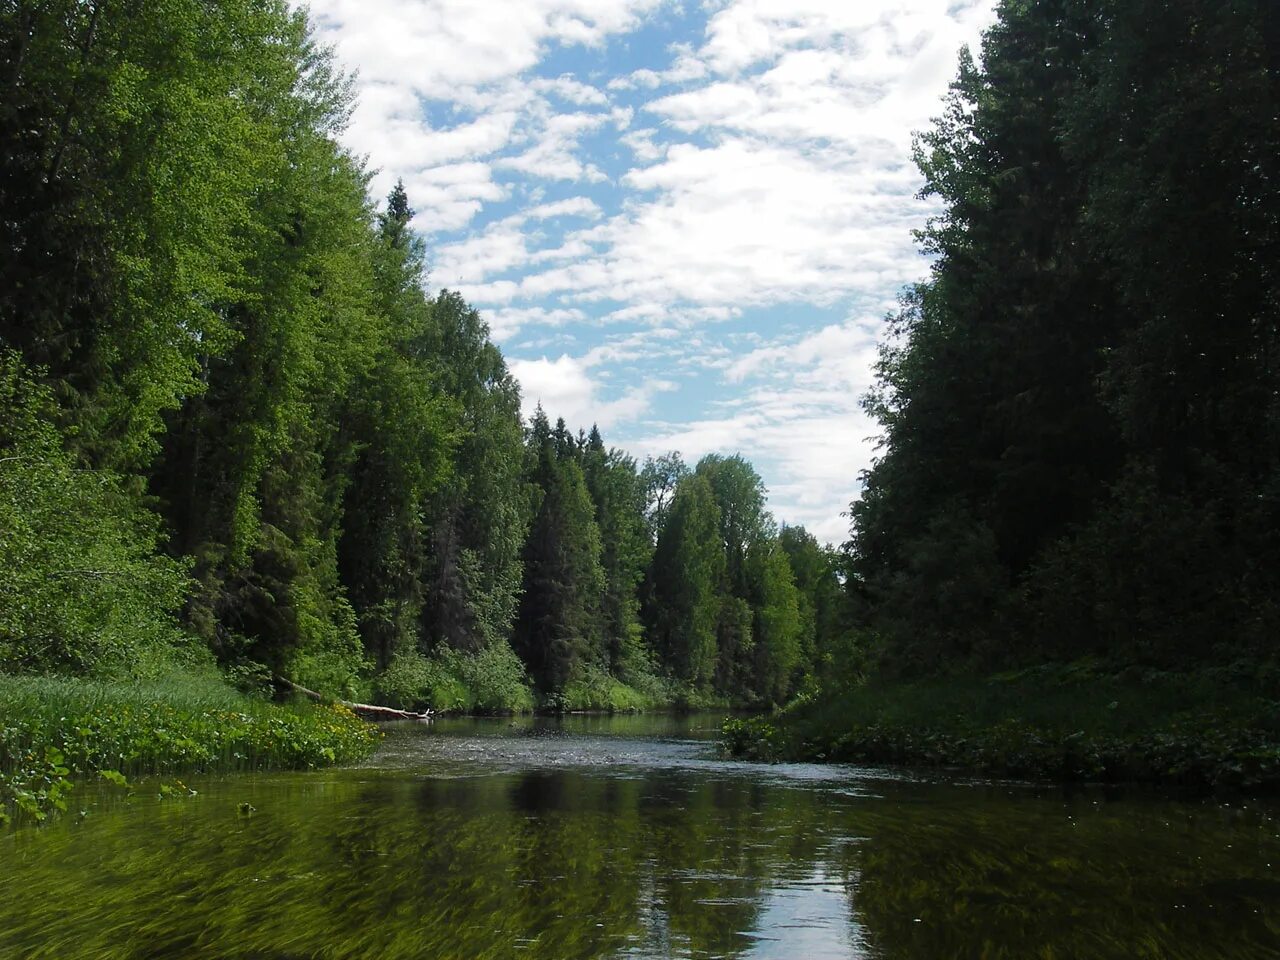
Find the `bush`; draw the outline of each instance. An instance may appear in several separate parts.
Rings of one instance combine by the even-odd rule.
[[[1248,685],[1235,686],[1218,678],[1130,670],[1114,677],[1088,661],[1069,665],[1050,665],[987,678],[953,678],[914,683],[873,683],[810,699],[782,713],[785,754],[804,759],[966,768],[999,775],[1068,781],[1136,781],[1257,790],[1280,788],[1280,732],[1276,723],[1276,704]],[[750,739],[744,730],[728,747],[750,750]]]
[[[784,752],[783,736],[776,726],[769,720],[763,717],[736,718],[732,717],[725,720],[722,726],[720,745],[723,752],[732,757],[740,759],[771,761],[780,759]]]
[[[427,707],[443,712],[509,713],[532,711],[534,702],[523,664],[506,642],[495,642],[477,654],[466,654],[444,647],[427,657],[416,651],[399,651],[376,681],[376,691],[382,702],[404,709],[419,709]]]
[[[641,692],[617,679],[599,667],[591,666],[579,669],[576,676],[567,683],[563,691],[548,700],[544,705],[548,709],[558,711],[603,711],[614,713],[639,712],[656,704]]]

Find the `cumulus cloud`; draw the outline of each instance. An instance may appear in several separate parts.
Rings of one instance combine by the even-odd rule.
[[[677,48],[669,71],[635,71],[609,86],[655,90],[640,112],[662,119],[662,126],[633,129],[617,138],[637,162],[621,179],[631,198],[622,211],[592,229],[591,242],[571,245],[572,258],[545,258],[545,268],[525,275],[514,296],[529,298],[564,297],[583,303],[608,299],[637,304],[654,302],[741,305],[804,301],[827,304],[872,290],[895,289],[924,272],[910,235],[934,208],[916,197],[920,179],[908,159],[910,134],[936,112],[961,44],[973,40],[990,13],[985,5],[919,0],[904,5],[779,2],[731,2],[710,17],[702,46]],[[501,161],[547,178],[594,179],[599,173],[574,153],[575,140],[550,129],[540,143],[518,159]],[[601,122],[573,112],[563,119],[570,126]],[[507,296],[504,288],[485,290],[486,297]]]
[[[745,453],[761,471],[769,484],[771,508],[782,520],[802,524],[821,539],[837,544],[847,538],[847,520],[839,515],[857,495],[859,474],[872,463],[875,427],[860,406],[860,398],[871,384],[871,368],[877,352],[878,318],[863,316],[798,338],[774,340],[738,357],[725,370],[728,381],[745,384],[747,389],[721,404],[721,416],[709,416],[685,423],[663,423],[639,444],[644,452],[654,454],[677,448],[691,461],[707,453]]]
[[[741,450],[761,467],[777,514],[834,542],[845,538],[842,511],[857,491],[857,474],[871,462],[873,429],[857,402],[870,383],[881,317],[901,287],[928,271],[911,238],[935,208],[917,197],[920,180],[909,160],[910,137],[938,113],[961,44],[973,44],[992,16],[992,0],[716,0],[527,0],[518,4],[464,0],[314,0],[310,7],[318,32],[359,75],[360,104],[345,137],[379,171],[372,188],[381,193],[402,176],[432,249],[432,283],[451,286],[480,307],[509,351],[529,409],[538,402],[572,424],[611,426],[638,454],[680,448],[688,457]],[[669,43],[628,59],[626,73],[611,75],[603,52],[596,68],[576,74],[548,64],[621,42],[638,51],[641,25],[672,32]],[[535,353],[570,342],[573,354]],[[775,323],[785,314],[796,326],[784,332]]]
[[[562,417],[571,429],[594,423],[604,430],[640,417],[648,411],[655,395],[676,388],[670,380],[653,379],[625,389],[611,399],[602,399],[599,379],[591,375],[592,362],[565,354],[554,360],[544,357],[534,360],[515,359],[510,364],[513,375],[519,380],[522,390],[522,412],[527,419],[540,404],[552,422]]]
[[[500,342],[508,340],[522,329],[529,326],[548,327],[556,327],[572,322],[582,322],[588,320],[586,315],[582,310],[567,308],[523,307],[525,308],[500,308],[486,312],[485,316],[494,339]]]
[[[319,41],[334,47],[341,63],[356,72],[359,99],[345,141],[378,171],[371,187],[383,195],[398,177],[417,186],[411,197],[422,216],[419,228],[433,232],[464,228],[486,203],[504,199],[507,193],[494,183],[489,166],[500,160],[508,169],[551,179],[597,180],[599,169],[573,155],[582,122],[561,119],[553,103],[565,102],[577,107],[608,107],[606,93],[568,74],[521,83],[521,75],[537,65],[548,49],[597,44],[632,27],[661,0],[523,0],[519,3],[486,3],[469,0],[312,0],[306,5]],[[477,168],[469,190],[462,184],[438,185],[438,171],[460,163]],[[432,104],[449,105],[443,118],[428,119]]]
[[[359,67],[362,82],[406,85],[418,95],[441,100],[455,99],[462,88],[478,88],[517,76],[535,66],[549,45],[596,44],[635,25],[640,15],[658,5],[658,0],[524,0],[514,3],[467,0],[310,0],[308,7],[321,40],[334,44],[343,62]]]

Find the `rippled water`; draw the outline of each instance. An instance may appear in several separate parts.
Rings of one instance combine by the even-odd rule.
[[[161,800],[150,783],[126,800],[107,791],[82,797],[87,815],[0,837],[0,957],[460,958],[971,958],[1280,958],[1280,824],[1275,806],[912,776],[849,767],[734,763],[717,759],[709,742],[719,718],[696,716],[442,722],[390,728],[385,746],[359,769],[192,780],[197,797]]]

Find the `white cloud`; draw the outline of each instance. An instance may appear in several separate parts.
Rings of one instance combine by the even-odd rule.
[[[919,276],[924,266],[914,249],[910,233],[930,208],[913,197],[916,181],[900,172],[869,169],[840,157],[806,152],[778,144],[733,138],[710,148],[686,144],[672,146],[664,161],[630,171],[624,178],[626,186],[649,195],[625,212],[583,232],[566,235],[576,259],[527,274],[518,284],[519,297],[571,297],[577,302],[617,299],[662,317],[677,302],[728,309],[746,305],[804,301],[826,304],[869,287],[895,287]]]
[[[911,132],[937,110],[960,43],[973,39],[985,13],[982,7],[955,8],[939,0],[916,0],[910,5],[755,2],[732,2],[711,17],[703,47],[678,49],[671,73],[685,83],[707,75],[708,81],[651,100],[645,110],[666,119],[666,134],[648,127],[619,136],[640,164],[622,177],[633,198],[621,213],[592,228],[591,237],[569,238],[562,255],[540,257],[545,267],[520,281],[517,298],[564,297],[583,304],[610,298],[632,304],[675,303],[742,305],[808,301],[823,304],[872,289],[895,289],[924,272],[910,235],[934,207],[915,198],[920,180],[906,157]],[[603,175],[575,153],[581,131],[599,126],[601,114],[570,113],[547,125],[536,146],[498,164],[550,179],[599,180]],[[627,81],[659,86],[675,82],[665,72],[638,72]],[[710,142],[659,143],[673,132],[710,138]]]
[[[564,354],[554,360],[544,357],[534,360],[515,359],[510,362],[511,371],[521,385],[523,414],[527,419],[540,404],[550,419],[564,418],[570,429],[584,428],[593,423],[605,430],[620,423],[634,420],[647,412],[655,395],[675,388],[674,384],[666,380],[651,380],[625,390],[612,400],[600,399],[598,378],[590,376],[590,362]]]
[[[580,112],[539,117],[540,127],[533,136],[534,144],[518,156],[502,158],[496,161],[496,166],[551,180],[600,182],[606,178],[594,164],[583,162],[576,154],[579,140],[583,135],[600,127],[611,119],[611,114]]]
[[[540,78],[532,83],[532,88],[541,92],[552,93],[561,99],[580,106],[602,106],[608,103],[607,95],[597,88],[580,82],[567,74],[554,79]]]
[[[871,366],[876,355],[877,321],[864,317],[838,325],[831,325],[800,339],[770,343],[734,360],[725,375],[733,383],[749,382],[749,390],[724,403],[724,416],[663,425],[638,445],[646,454],[678,449],[692,462],[707,453],[743,453],[761,470],[769,485],[771,508],[781,521],[803,525],[822,540],[838,544],[847,538],[847,520],[839,515],[857,494],[859,474],[871,464],[875,426],[860,408],[859,399],[871,384]]]
[[[522,328],[532,325],[543,327],[553,327],[572,322],[582,322],[587,320],[587,315],[580,310],[564,308],[548,309],[544,307],[508,308],[489,309],[484,315],[495,340],[502,341],[508,340]]]
[[[460,162],[414,170],[403,176],[406,189],[417,212],[413,227],[425,233],[462,227],[480,210],[484,202],[492,202],[504,199],[508,196],[508,189],[493,180],[491,170],[487,164],[475,162]]]
[[[359,75],[360,105],[345,136],[380,172],[372,188],[382,194],[401,175],[419,214],[414,225],[432,237],[432,282],[452,286],[484,311],[498,339],[526,335],[510,361],[530,409],[537,401],[574,425],[619,425],[636,452],[743,452],[762,469],[779,519],[802,522],[822,538],[843,540],[846,521],[840,518],[872,453],[873,427],[857,403],[870,382],[881,311],[902,287],[928,270],[910,235],[936,207],[916,197],[920,179],[909,161],[910,136],[938,113],[962,43],[973,43],[992,15],[990,0],[733,0],[675,5],[666,0],[317,0],[310,6],[320,34]],[[624,76],[537,71],[547,53],[568,46],[594,47],[623,36],[661,8],[661,21],[705,18],[705,31],[671,46]],[[797,328],[744,330],[744,320],[784,310]],[[857,319],[813,329],[818,310],[857,304]],[[698,403],[672,403],[673,378],[698,387]],[[637,382],[637,363],[669,370],[652,383]],[[554,346],[573,353],[520,355]]]
[[[547,219],[557,217],[585,217],[593,220],[601,217],[601,210],[595,202],[586,197],[573,197],[540,205],[527,210],[521,215],[526,219]]]
[[[307,9],[319,40],[334,47],[341,63],[357,71],[358,103],[344,139],[350,148],[379,171],[371,186],[376,196],[385,195],[397,177],[404,179],[421,217],[416,226],[430,233],[463,228],[490,202],[506,197],[488,168],[499,160],[511,171],[557,180],[596,181],[604,177],[595,165],[575,157],[576,135],[550,105],[551,99],[594,108],[609,105],[605,92],[568,75],[522,83],[519,79],[553,46],[598,45],[610,36],[627,30],[662,0],[523,0],[519,3],[486,3],[469,0],[311,0]],[[456,184],[444,189],[433,182],[432,170],[462,163],[485,171],[469,191]],[[452,105],[456,121],[428,123],[427,110],[432,103]],[[631,117],[610,111],[603,118],[625,125]],[[525,146],[515,157],[508,150]]]
[[[461,88],[476,88],[514,77],[536,65],[548,45],[593,45],[636,24],[639,15],[656,6],[659,0],[522,0],[518,3],[485,3],[472,0],[310,0],[308,6],[321,40],[334,43],[343,62],[359,66],[362,83],[386,83],[406,86],[422,96],[443,100],[456,99]]]

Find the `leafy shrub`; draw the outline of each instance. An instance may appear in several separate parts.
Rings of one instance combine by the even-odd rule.
[[[15,354],[0,352],[0,571],[0,670],[29,673],[56,671],[107,677],[155,673],[177,658],[198,656],[198,645],[177,626],[176,615],[188,593],[187,565],[156,552],[161,533],[159,518],[139,504],[117,476],[106,471],[81,468],[64,449],[62,436],[53,421],[49,392],[33,383]]]
[[[434,677],[432,665],[426,657],[416,651],[402,651],[395,654],[386,668],[376,679],[375,698],[381,703],[401,709],[415,709],[429,705]]]
[[[722,751],[732,757],[741,759],[771,761],[779,759],[784,751],[784,740],[781,732],[771,721],[763,717],[732,717],[725,720],[722,727],[720,743]]]
[[[559,711],[605,711],[613,713],[638,712],[655,705],[644,694],[614,677],[599,667],[589,666],[578,670],[577,674],[565,686],[564,690],[544,704],[546,708]]]
[[[506,713],[531,711],[534,705],[523,664],[506,642],[495,642],[476,654],[467,654],[445,647],[426,656],[416,651],[399,651],[376,681],[376,692],[385,703],[405,709],[418,709],[427,707],[446,712]]]
[[[1275,703],[1249,689],[1199,677],[1129,670],[1111,677],[1090,660],[1074,664],[1044,666],[987,678],[957,678],[910,684],[875,683],[811,699],[786,710],[781,718],[788,736],[786,755],[808,759],[927,766],[955,766],[999,775],[1068,781],[1136,781],[1257,790],[1280,788],[1280,742]]]

